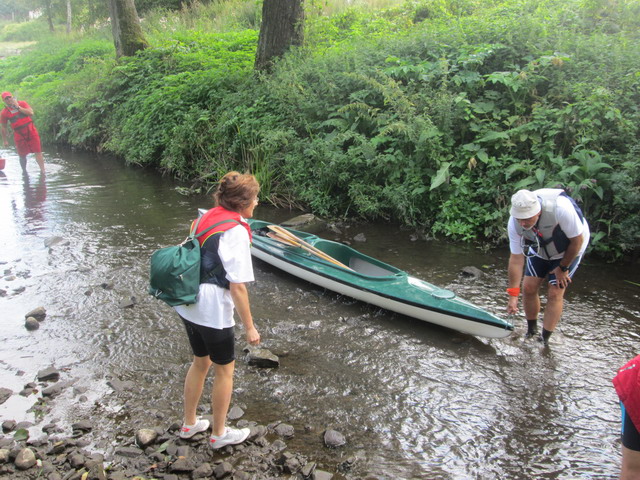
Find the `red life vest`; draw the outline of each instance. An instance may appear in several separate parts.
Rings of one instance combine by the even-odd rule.
[[[21,112],[19,110],[13,111],[7,107],[5,107],[6,112],[4,113],[4,117],[7,118],[13,130],[16,131],[32,123],[33,123],[32,117]],[[26,102],[19,101],[19,103],[22,108],[29,108]]]
[[[640,354],[618,370],[617,374],[612,381],[619,397],[635,427],[640,430]]]
[[[250,242],[252,239],[252,235],[250,227],[247,223],[243,221],[241,216],[239,213],[228,210],[220,206],[218,206],[207,211],[200,220],[196,233],[197,234],[205,230],[216,223],[226,220],[235,220],[245,227],[249,235]],[[236,222],[229,222],[228,223],[224,223],[216,227],[198,239],[201,247],[209,237],[214,234],[226,231],[238,225]],[[193,222],[191,227],[192,229],[195,222]]]
[[[200,233],[216,223],[228,220],[232,221],[220,224],[202,236],[198,238],[201,248],[200,283],[210,283],[229,290],[229,282],[226,278],[226,272],[222,264],[218,251],[219,244],[222,233],[240,224],[248,231],[250,243],[252,239],[251,229],[248,224],[242,220],[240,214],[225,209],[225,208],[218,206],[206,212],[201,218],[197,228],[196,234]]]

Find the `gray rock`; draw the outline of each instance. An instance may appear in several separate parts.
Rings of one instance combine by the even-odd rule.
[[[51,398],[55,397],[61,393],[63,389],[69,386],[68,382],[59,381],[49,386],[42,390],[42,396],[45,397],[51,397]]]
[[[185,473],[194,471],[195,467],[192,460],[184,457],[180,457],[173,462],[169,468],[169,472],[181,473]],[[216,478],[219,478],[216,474]]]
[[[4,449],[0,449],[0,464],[9,462],[10,457],[10,450],[6,449],[2,448]]]
[[[35,454],[33,450],[29,448],[24,448],[19,451],[15,459],[14,463],[16,467],[21,470],[26,470],[32,467],[36,464],[37,460]]]
[[[67,460],[72,468],[77,469],[83,466],[84,466],[86,460],[84,456],[85,455],[75,452],[73,453],[72,453],[67,456]]]
[[[117,392],[129,391],[134,388],[134,383],[131,381],[123,381],[117,378],[113,378],[106,383]]]
[[[310,462],[306,464],[305,464],[301,470],[301,475],[305,478],[307,478],[311,476],[314,472],[317,466],[315,462]]]
[[[69,243],[68,241],[65,242],[65,238],[58,236],[54,236],[48,238],[44,240],[44,243],[45,247],[49,248],[61,243],[65,245]]]
[[[38,381],[57,381],[60,376],[60,372],[55,367],[51,366],[38,372],[37,377]]]
[[[40,306],[25,314],[25,319],[29,317],[32,317],[39,321],[43,321],[45,319],[46,315],[46,310],[44,307]]]
[[[193,470],[191,474],[191,478],[195,480],[201,478],[210,478],[213,473],[213,468],[210,463],[205,462]]]
[[[125,308],[133,308],[137,302],[136,297],[132,296],[130,298],[124,299],[119,302],[119,307],[124,309]]]
[[[467,266],[462,268],[461,273],[464,277],[469,277],[475,279],[482,277],[484,274],[481,270],[475,267],[471,266]]]
[[[25,328],[30,331],[34,331],[38,329],[39,329],[40,325],[38,321],[34,318],[32,317],[28,317],[25,321]]]
[[[115,449],[115,454],[121,456],[129,458],[135,458],[140,456],[144,453],[141,449],[134,447],[119,447]]]
[[[90,421],[86,420],[83,420],[76,422],[71,425],[72,429],[72,430],[77,431],[88,432],[92,430],[93,429],[93,425]]]
[[[274,368],[279,367],[279,358],[267,349],[261,348],[251,348],[247,354],[245,358],[246,361],[249,365],[254,366],[261,368]]]
[[[158,437],[158,433],[154,430],[148,429],[139,429],[136,434],[136,443],[139,447],[143,449],[150,445],[154,443]]]
[[[98,464],[94,464],[88,468],[88,473],[87,480],[108,480],[105,472],[102,463]]]
[[[245,413],[243,409],[237,406],[233,406],[229,411],[227,416],[229,420],[237,420],[241,418],[244,416],[244,412]]]
[[[15,429],[17,424],[15,420],[4,420],[2,424],[2,429],[3,433],[8,433],[14,430]]]
[[[9,389],[4,387],[0,387],[0,404],[4,403],[10,398],[13,393],[13,391]]]
[[[333,474],[330,473],[325,471],[320,470],[316,470],[313,474],[313,480],[330,480],[333,478]]]
[[[362,243],[367,241],[366,236],[362,233],[358,233],[357,235],[353,237],[353,240],[357,242],[361,242]]]
[[[233,472],[233,467],[230,463],[225,461],[221,463],[214,468],[214,474],[216,479],[220,479],[225,477]]]
[[[344,436],[339,432],[330,429],[330,430],[325,431],[324,438],[324,442],[327,447],[334,448],[342,446],[346,444],[346,440]]]
[[[293,426],[286,424],[282,423],[278,425],[274,429],[277,435],[287,438],[292,438],[295,434],[295,430]]]
[[[282,222],[281,225],[289,227],[298,227],[314,222],[316,219],[315,215],[309,213],[307,214],[303,214]]]

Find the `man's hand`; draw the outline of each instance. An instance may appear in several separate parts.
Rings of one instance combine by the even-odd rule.
[[[564,272],[561,270],[560,266],[559,266],[554,269],[553,273],[555,274],[556,278],[557,286],[560,288],[566,288],[572,281],[570,277],[569,278],[569,273],[568,271]]]
[[[517,314],[519,311],[518,303],[519,297],[517,296],[510,296],[508,302],[507,309],[507,313],[510,314]]]

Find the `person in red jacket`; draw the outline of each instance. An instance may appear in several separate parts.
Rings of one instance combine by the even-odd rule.
[[[622,367],[612,381],[619,397],[622,411],[622,460],[620,480],[640,480],[640,374],[640,354]]]
[[[42,174],[44,174],[45,170],[44,161],[39,134],[33,122],[33,110],[26,101],[18,101],[10,92],[6,91],[1,94],[5,106],[0,113],[0,123],[3,141],[5,148],[9,145],[7,133],[7,124],[10,124],[14,133],[14,140],[19,157],[22,169],[26,172],[26,168],[27,154],[34,153]]]

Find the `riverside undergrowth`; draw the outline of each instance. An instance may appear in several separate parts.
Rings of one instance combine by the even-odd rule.
[[[580,201],[593,230],[593,250],[614,260],[639,250],[640,170],[637,159],[640,148],[640,52],[637,47],[640,17],[639,1],[572,0],[521,1],[441,0],[400,3],[381,10],[351,7],[329,16],[312,10],[306,21],[308,45],[282,58],[271,75],[256,75],[252,69],[256,45],[255,12],[243,1],[241,18],[217,33],[202,31],[206,11],[195,22],[193,10],[185,27],[158,12],[145,27],[153,47],[134,57],[115,62],[109,36],[99,31],[69,41],[43,41],[22,56],[0,61],[0,80],[36,107],[38,126],[46,139],[80,148],[117,154],[129,162],[152,166],[205,187],[230,168],[253,171],[262,182],[264,199],[302,205],[325,216],[387,219],[455,240],[504,242],[509,197],[517,188],[563,187]]]

